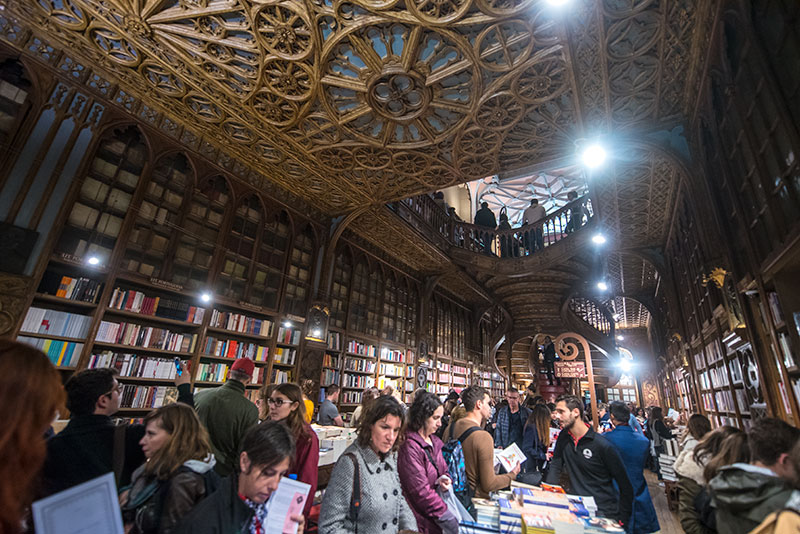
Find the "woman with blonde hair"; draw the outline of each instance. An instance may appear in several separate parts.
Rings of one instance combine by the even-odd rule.
[[[313,380],[307,379],[302,381],[301,386],[304,398],[304,402],[306,410],[305,421],[310,424],[312,421],[315,405],[312,399],[315,388],[315,384]]]
[[[65,395],[59,372],[43,353],[27,345],[7,340],[0,340],[0,417],[3,423],[0,433],[0,520],[0,533],[15,534],[21,531],[21,517],[33,498],[33,484],[46,457],[45,433],[65,402]]]
[[[218,481],[213,469],[216,462],[211,452],[208,435],[195,412],[190,406],[180,403],[174,403],[152,411],[145,419],[145,434],[140,443],[147,461],[134,472],[131,486],[122,490],[120,500],[126,531],[132,534],[168,534],[192,508],[215,489]]]
[[[304,512],[304,516],[308,517],[313,503],[313,496],[316,492],[318,480],[319,442],[317,435],[306,421],[306,408],[302,390],[297,384],[285,383],[274,387],[268,400],[269,406],[269,419],[273,421],[283,423],[290,431],[295,441],[295,455],[290,467],[289,473],[297,475],[297,480],[310,485],[310,498],[306,500]]]

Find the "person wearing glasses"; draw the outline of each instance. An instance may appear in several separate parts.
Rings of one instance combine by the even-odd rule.
[[[302,390],[297,384],[286,383],[275,386],[267,400],[269,407],[268,419],[284,424],[290,431],[296,443],[295,455],[289,471],[290,474],[296,474],[298,480],[312,486],[309,493],[312,497],[306,500],[304,514],[307,519],[313,503],[313,496],[316,492],[318,479],[319,443],[317,435],[306,421],[306,409]]]
[[[120,408],[123,388],[116,378],[117,370],[109,368],[86,369],[72,376],[65,385],[67,396],[67,408],[70,413],[70,421],[62,431],[47,441],[47,454],[42,473],[42,482],[38,493],[40,497],[50,495],[90,480],[109,472],[114,472],[118,487],[129,485],[133,471],[146,460],[139,443],[145,432],[145,426],[138,424],[116,427],[111,418]],[[191,405],[192,401],[188,372],[183,372],[174,379],[179,391],[178,401]],[[114,457],[115,439],[122,443],[116,458]]]

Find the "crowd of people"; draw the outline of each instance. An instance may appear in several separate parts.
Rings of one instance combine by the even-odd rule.
[[[62,387],[58,373],[43,353],[24,345],[0,340],[0,405],[6,420],[0,445],[0,533],[34,531],[26,512],[32,501],[111,472],[119,489],[119,507],[128,534],[238,533],[265,534],[267,503],[282,477],[294,478],[312,487],[302,514],[291,516],[301,534],[307,529],[325,534],[411,531],[432,534],[458,534],[460,517],[451,505],[454,498],[470,511],[473,497],[484,498],[517,482],[565,486],[571,494],[594,497],[599,515],[618,521],[630,533],[655,533],[660,527],[644,475],[648,467],[658,472],[657,456],[665,440],[675,439],[674,423],[655,406],[645,416],[639,409],[619,401],[599,405],[598,421],[590,425],[582,397],[563,395],[550,404],[530,390],[524,397],[512,387],[500,401],[478,385],[451,392],[444,403],[434,394],[419,389],[405,406],[389,390],[367,390],[355,419],[356,438],[336,462],[316,517],[311,505],[317,488],[319,441],[309,422],[308,393],[295,383],[263,387],[257,407],[245,397],[245,386],[253,373],[252,363],[236,361],[225,385],[193,394],[184,373],[176,379],[179,401],[151,411],[141,424],[115,425],[111,417],[120,409],[120,387],[113,369],[90,369],[77,373]],[[704,415],[690,416],[674,468],[680,480],[679,522],[688,534],[797,532],[800,519],[800,430],[777,419],[759,418],[747,432],[726,425],[713,430]],[[335,406],[338,388],[329,386],[317,414],[326,424],[344,424]],[[495,449],[518,445],[527,459],[507,470],[495,468]],[[69,424],[54,436],[48,429],[65,403],[70,415]]]

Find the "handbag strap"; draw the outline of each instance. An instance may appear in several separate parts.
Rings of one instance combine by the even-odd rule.
[[[427,453],[428,458],[434,468],[435,471],[437,475],[437,477],[441,476],[435,461],[434,460],[431,452],[429,448],[423,446],[423,450]]]
[[[348,515],[353,522],[355,530],[355,534],[358,532],[358,517],[361,504],[361,494],[360,471],[359,464],[353,453],[348,453],[343,455],[347,457],[352,461],[354,469],[353,482],[350,504]]]
[[[117,487],[120,487],[125,461],[125,444],[127,426],[123,424],[115,426],[114,433],[112,465],[113,470]]]

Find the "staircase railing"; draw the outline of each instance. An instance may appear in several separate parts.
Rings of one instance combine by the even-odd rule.
[[[599,332],[606,336],[612,336],[614,332],[614,322],[609,318],[607,313],[603,310],[592,300],[580,297],[573,297],[569,302],[568,307],[578,318]]]
[[[580,197],[535,223],[504,230],[493,229],[461,221],[448,213],[428,195],[422,195],[389,204],[389,207],[421,230],[419,222],[423,222],[427,229],[444,239],[452,246],[483,254],[493,255],[505,258],[515,258],[529,256],[564,239],[573,233],[590,224],[593,217],[592,202],[588,195]]]

